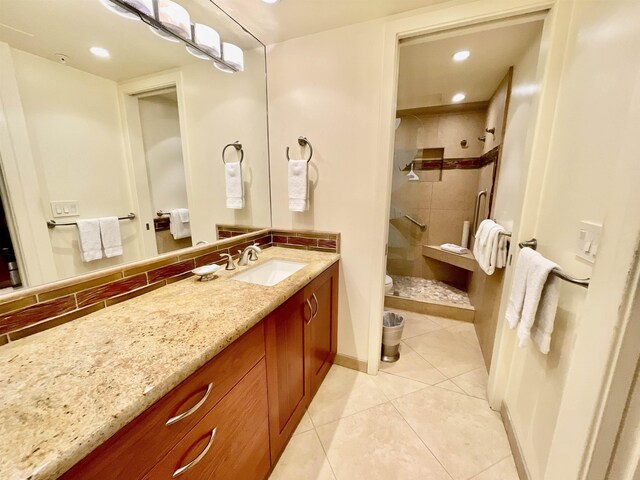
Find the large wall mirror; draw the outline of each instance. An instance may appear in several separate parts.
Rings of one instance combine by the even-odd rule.
[[[250,230],[271,226],[269,183],[265,47],[209,0],[42,0],[1,0],[0,13],[0,145],[2,210],[0,214],[0,294],[147,258],[204,242],[214,242],[232,226]]]

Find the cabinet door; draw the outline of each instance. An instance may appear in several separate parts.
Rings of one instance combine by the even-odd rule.
[[[178,477],[185,480],[229,480],[233,479],[254,480],[264,480],[270,469],[268,417],[265,362],[261,360],[167,455],[149,473],[144,480],[164,480]]]
[[[315,394],[330,368],[336,354],[337,332],[338,264],[335,264],[315,280],[311,285],[311,291],[312,303],[315,310],[309,326],[310,334],[310,358],[309,362],[311,397]]]
[[[265,319],[266,353],[268,387],[271,448],[271,460],[275,462],[303,415],[309,399],[309,379],[307,363],[309,345],[308,339],[308,321],[310,317],[310,309],[304,291],[300,291]]]

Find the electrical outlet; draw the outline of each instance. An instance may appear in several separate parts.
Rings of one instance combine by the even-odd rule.
[[[578,239],[576,247],[576,256],[580,259],[584,260],[590,263],[594,263],[598,249],[602,232],[602,225],[586,221],[580,222]]]
[[[78,207],[77,201],[73,200],[69,200],[67,201],[57,201],[51,202],[51,207],[53,218],[66,217],[79,216]]]

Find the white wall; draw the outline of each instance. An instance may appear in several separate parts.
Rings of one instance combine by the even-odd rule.
[[[152,207],[154,212],[159,210],[168,211],[177,208],[188,208],[185,172],[182,151],[178,107],[176,98],[171,99],[162,95],[139,98],[140,118],[148,172]]]
[[[11,49],[19,91],[26,120],[35,166],[39,176],[43,211],[46,218],[51,218],[50,201],[77,200],[80,215],[84,218],[128,214],[131,210],[131,199],[125,162],[116,83],[16,49]],[[140,254],[136,237],[136,226],[131,222],[121,222],[124,256],[87,263],[80,260],[76,228],[60,227],[49,231],[58,278],[63,278],[139,259]]]
[[[338,353],[367,361],[369,322],[372,304],[371,279],[372,256],[383,258],[384,252],[372,248],[371,199],[384,194],[374,187],[373,173],[376,168],[379,113],[379,95],[381,84],[383,21],[373,21],[291,40],[268,47],[269,85],[269,113],[273,222],[275,228],[315,229],[340,232],[342,257],[338,331]],[[293,154],[298,155],[297,137],[301,135],[307,136],[314,148],[314,157],[310,164],[310,176],[312,184],[310,211],[303,213],[288,212],[285,147],[290,146]]]

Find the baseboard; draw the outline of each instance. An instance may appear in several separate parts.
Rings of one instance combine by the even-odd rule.
[[[444,303],[433,301],[426,302],[407,298],[390,295],[386,295],[384,303],[385,307],[406,310],[418,313],[449,318],[473,323],[475,314],[475,309],[470,306],[464,306]]]
[[[335,364],[351,369],[362,372],[367,372],[367,362],[365,362],[353,357],[341,354],[336,354],[334,361],[334,365]]]
[[[502,403],[500,412],[507,435],[517,471],[520,480],[532,480],[528,470],[517,435],[516,435],[508,408],[505,403]]]

